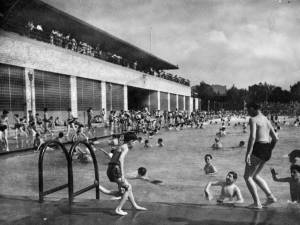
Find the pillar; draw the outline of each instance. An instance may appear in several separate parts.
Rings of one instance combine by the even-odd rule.
[[[128,109],[128,86],[126,85],[125,84],[123,89],[124,91],[124,111],[127,111]],[[149,98],[150,100],[150,95]]]
[[[190,112],[193,112],[193,98],[192,97],[188,98],[190,99]]]
[[[177,93],[176,96],[176,108],[179,112],[179,97]]]
[[[167,93],[168,105],[168,111],[171,111],[170,106],[170,93]]]
[[[202,111],[202,101],[200,97],[199,102],[199,110]]]
[[[158,110],[160,110],[160,91],[157,91],[157,96],[158,100],[157,98],[158,104]]]
[[[77,105],[78,107],[77,100],[78,100],[77,97],[77,80],[75,76],[70,76],[70,88],[71,94],[70,92],[71,96],[71,107],[72,113],[74,117],[78,117],[78,109]]]
[[[151,106],[151,99],[150,94],[151,96],[151,92],[152,91],[148,90],[148,108],[149,112],[152,112],[152,108],[150,108]]]
[[[105,121],[107,117],[107,113],[106,100],[106,83],[105,81],[101,81],[101,102],[102,106],[101,107],[101,112],[103,108],[105,113],[104,117],[104,119]]]
[[[186,107],[185,96],[183,96],[183,110],[186,111]]]
[[[198,98],[195,98],[195,110],[198,110]]]
[[[29,117],[28,111],[31,110],[34,116],[36,114],[35,99],[35,92],[34,75],[34,70],[30,68],[25,68],[25,91],[26,111],[25,115],[27,115],[27,119],[28,121]]]

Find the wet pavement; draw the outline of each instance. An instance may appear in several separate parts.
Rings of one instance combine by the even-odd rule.
[[[119,216],[114,213],[114,209],[118,203],[116,201],[102,200],[83,200],[75,202],[70,208],[67,199],[57,200],[49,199],[43,203],[38,203],[38,200],[23,197],[9,196],[0,196],[0,224],[7,225],[47,225],[45,224],[58,225],[116,225],[120,224],[125,225],[167,225],[171,224],[182,225],[251,225],[249,224],[261,225],[265,224],[272,225],[298,225],[300,220],[300,210],[299,206],[289,206],[285,208],[275,208],[259,210],[253,210],[243,207],[230,207],[206,205],[166,203],[156,203],[142,202],[141,205],[147,207],[148,211],[135,211],[127,202],[123,210],[128,212],[128,216]]]

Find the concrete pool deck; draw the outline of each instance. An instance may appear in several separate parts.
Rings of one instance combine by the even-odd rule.
[[[0,224],[5,225],[44,225],[48,224],[55,225],[124,225],[166,225],[170,224],[183,225],[251,225],[249,224],[261,225],[265,224],[272,225],[298,225],[300,220],[300,207],[292,205],[282,208],[268,208],[260,210],[253,210],[243,207],[230,207],[207,205],[168,203],[155,203],[143,202],[140,204],[144,206],[149,210],[145,211],[138,211],[131,209],[130,205],[126,203],[124,210],[128,212],[128,216],[119,216],[114,213],[114,209],[117,204],[117,201],[99,200],[84,200],[76,201],[70,208],[67,199],[55,200],[48,200],[41,204],[36,200],[24,197],[8,196],[0,196]]]

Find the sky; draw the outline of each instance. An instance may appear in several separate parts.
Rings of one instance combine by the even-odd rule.
[[[171,63],[179,66],[179,70],[172,70],[171,72],[191,80],[191,84],[195,85],[203,81],[209,84],[215,84],[226,85],[228,89],[233,85],[239,88],[246,88],[251,85],[261,82],[266,82],[289,90],[290,86],[300,80],[300,0],[62,0],[43,0],[46,2],[109,33],[149,52]]]

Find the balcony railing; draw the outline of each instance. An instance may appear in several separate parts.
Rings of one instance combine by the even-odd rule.
[[[29,22],[26,24],[19,24],[15,22],[14,24],[11,23],[5,24],[4,29],[10,31],[23,35],[36,40],[48,43],[52,45],[58,46],[62,48],[68,49],[77,53],[89,56],[116,64],[139,71],[144,73],[150,75],[158,77],[175,82],[179,83],[183,85],[190,86],[190,80],[186,79],[179,76],[168,73],[162,70],[157,71],[152,68],[146,68],[141,66],[137,61],[133,62],[118,55],[114,53],[102,50],[100,45],[93,46],[83,41],[77,40],[69,34],[66,35],[56,30],[49,30],[45,29],[40,25],[34,25],[33,22]]]

